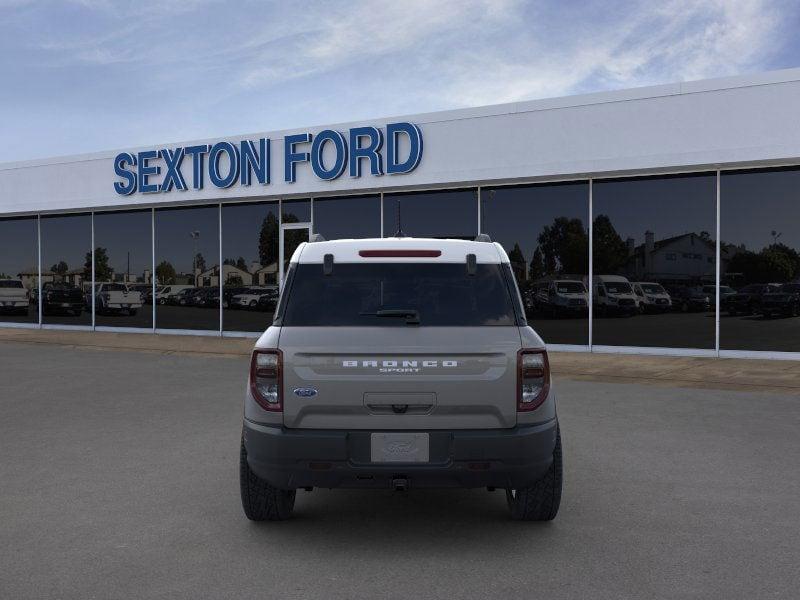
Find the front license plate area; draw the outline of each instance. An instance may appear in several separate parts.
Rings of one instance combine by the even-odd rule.
[[[429,462],[429,433],[371,433],[371,461],[375,463],[414,463]]]

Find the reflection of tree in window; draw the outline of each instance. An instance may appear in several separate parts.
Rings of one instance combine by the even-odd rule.
[[[588,268],[588,235],[581,220],[577,218],[557,217],[552,225],[544,227],[538,238],[539,246],[542,250],[545,272],[550,273],[562,273],[581,274],[586,272]]]
[[[279,230],[277,217],[271,212],[264,218],[259,235],[259,246],[258,248],[260,264],[265,267],[277,262],[278,258]],[[294,216],[295,222],[298,220]],[[288,217],[293,215],[285,215]]]
[[[175,269],[171,263],[167,261],[162,261],[156,268],[156,277],[159,284],[163,285],[174,284],[177,273]]]
[[[622,269],[628,258],[628,247],[616,231],[609,217],[601,214],[594,219],[593,226],[593,268],[595,273],[615,273]]]
[[[518,243],[515,243],[513,249],[508,254],[510,263],[515,276],[518,282],[525,281],[526,270],[525,259]]]
[[[742,284],[757,283],[782,282],[790,281],[800,278],[800,253],[782,243],[774,243],[764,248],[758,253],[723,243],[723,254],[735,253],[729,261],[726,270],[728,275],[741,274],[741,280]]]
[[[113,279],[114,270],[109,265],[109,259],[107,249],[102,247],[97,247],[95,251],[95,281],[101,282],[112,281]],[[92,273],[92,256],[91,252],[87,252],[85,257],[83,277],[84,281],[91,281]]]

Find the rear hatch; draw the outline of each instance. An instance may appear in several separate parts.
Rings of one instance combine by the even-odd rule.
[[[284,364],[284,424],[291,428],[381,429],[502,428],[513,427],[516,423],[517,352],[521,346],[517,327],[475,327],[471,328],[435,327],[402,328],[392,327],[286,327],[281,330],[280,341]]]
[[[323,275],[322,264],[294,264],[287,283],[287,301],[279,310],[279,346],[283,354],[284,425],[291,428],[380,429],[509,428],[516,424],[517,382],[517,354],[521,345],[518,316],[521,310],[509,286],[510,268],[505,264],[476,264],[470,269],[463,263],[337,263],[329,275]]]

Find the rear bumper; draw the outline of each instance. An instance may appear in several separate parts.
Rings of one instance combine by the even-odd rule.
[[[340,488],[389,488],[397,478],[404,480],[409,487],[469,487],[523,488],[538,480],[551,465],[558,427],[557,419],[542,424],[497,430],[426,430],[430,437],[430,461],[424,464],[394,463],[374,463],[370,462],[371,432],[362,430],[301,430],[244,422],[243,435],[249,467],[261,478],[280,489],[293,489],[307,487]]]

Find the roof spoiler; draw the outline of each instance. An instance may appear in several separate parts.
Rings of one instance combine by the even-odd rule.
[[[492,241],[489,235],[487,234],[483,234],[483,233],[477,235],[474,240],[476,242],[492,243]]]

